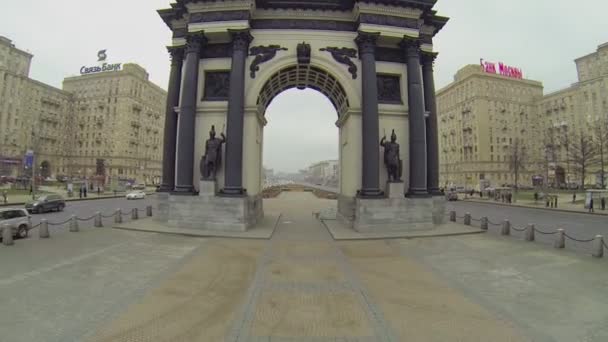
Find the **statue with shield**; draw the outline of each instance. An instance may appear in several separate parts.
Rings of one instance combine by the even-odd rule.
[[[386,135],[382,138],[380,144],[384,149],[384,161],[386,168],[388,172],[388,181],[396,183],[401,182],[402,172],[402,162],[400,158],[400,146],[396,141],[397,137],[393,129],[390,142],[386,142]]]
[[[221,164],[222,150],[222,145],[226,142],[226,138],[223,132],[221,134],[222,139],[216,138],[215,126],[212,126],[210,133],[210,138],[206,141],[205,148],[205,153],[201,159],[200,168],[202,180],[215,180],[217,172]]]

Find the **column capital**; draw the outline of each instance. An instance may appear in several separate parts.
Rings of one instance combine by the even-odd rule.
[[[206,44],[207,40],[205,36],[203,31],[197,31],[199,32],[189,33],[186,38],[187,41],[185,54],[195,52],[199,53],[201,48]]]
[[[361,54],[370,53],[375,54],[376,44],[380,33],[371,33],[359,31],[357,37],[355,41],[358,46],[360,51],[360,56]]]
[[[438,55],[438,53],[434,52],[432,52],[422,51],[421,56],[421,61],[423,65],[423,68],[428,68],[433,69],[434,62]]]
[[[404,36],[403,40],[399,43],[399,47],[405,51],[406,51],[408,57],[420,57],[420,53],[421,51],[420,49],[421,43],[420,39],[416,38],[412,38],[407,36]]]
[[[183,59],[185,50],[185,46],[168,46],[167,49],[170,55],[171,59],[171,65],[174,66],[178,65],[183,62]]]
[[[231,29],[227,29],[232,39],[232,45],[233,51],[238,50],[242,50],[247,51],[251,42],[254,38],[251,34],[249,29],[241,29],[237,30]]]

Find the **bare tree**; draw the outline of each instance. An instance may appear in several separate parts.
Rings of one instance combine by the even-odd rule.
[[[574,138],[570,145],[570,153],[569,157],[574,169],[581,178],[581,185],[584,190],[586,175],[590,168],[596,165],[597,157],[598,155],[596,145],[591,137],[580,131]]]
[[[601,119],[596,122],[593,129],[594,136],[594,140],[597,156],[597,162],[600,169],[600,184],[602,189],[605,189],[606,185],[605,175],[606,165],[608,158],[606,158],[606,154],[608,151],[608,121],[605,119]]]
[[[556,163],[556,144],[555,137],[554,133],[552,129],[548,129],[544,135],[544,142],[543,140],[544,150],[543,160],[545,175],[545,185],[548,185],[549,177],[550,165]]]
[[[522,171],[526,171],[526,166],[528,162],[528,154],[526,149],[524,145],[520,139],[516,138],[511,146],[509,153],[509,167],[510,171],[514,174],[515,186],[516,192],[519,187],[519,177]]]

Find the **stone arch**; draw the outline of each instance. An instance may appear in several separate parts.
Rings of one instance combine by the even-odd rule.
[[[267,107],[274,98],[284,91],[293,88],[304,89],[308,88],[316,90],[326,96],[334,106],[340,118],[344,114],[349,110],[350,105],[348,97],[344,88],[340,83],[333,75],[326,71],[317,67],[309,65],[296,65],[289,67],[283,68],[270,77],[264,84],[260,92],[256,103],[260,114],[264,115]]]

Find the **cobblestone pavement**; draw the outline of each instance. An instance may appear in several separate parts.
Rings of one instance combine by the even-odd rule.
[[[312,213],[333,204],[329,201],[318,200],[308,193],[282,194],[279,199],[265,202],[266,209],[284,213],[271,241],[214,239],[179,270],[139,302],[130,307],[110,324],[102,327],[91,340],[96,341],[413,341],[519,341],[526,340],[509,322],[499,318],[446,285],[424,267],[403,257],[398,249],[384,241],[334,242],[321,224],[314,219]]]

